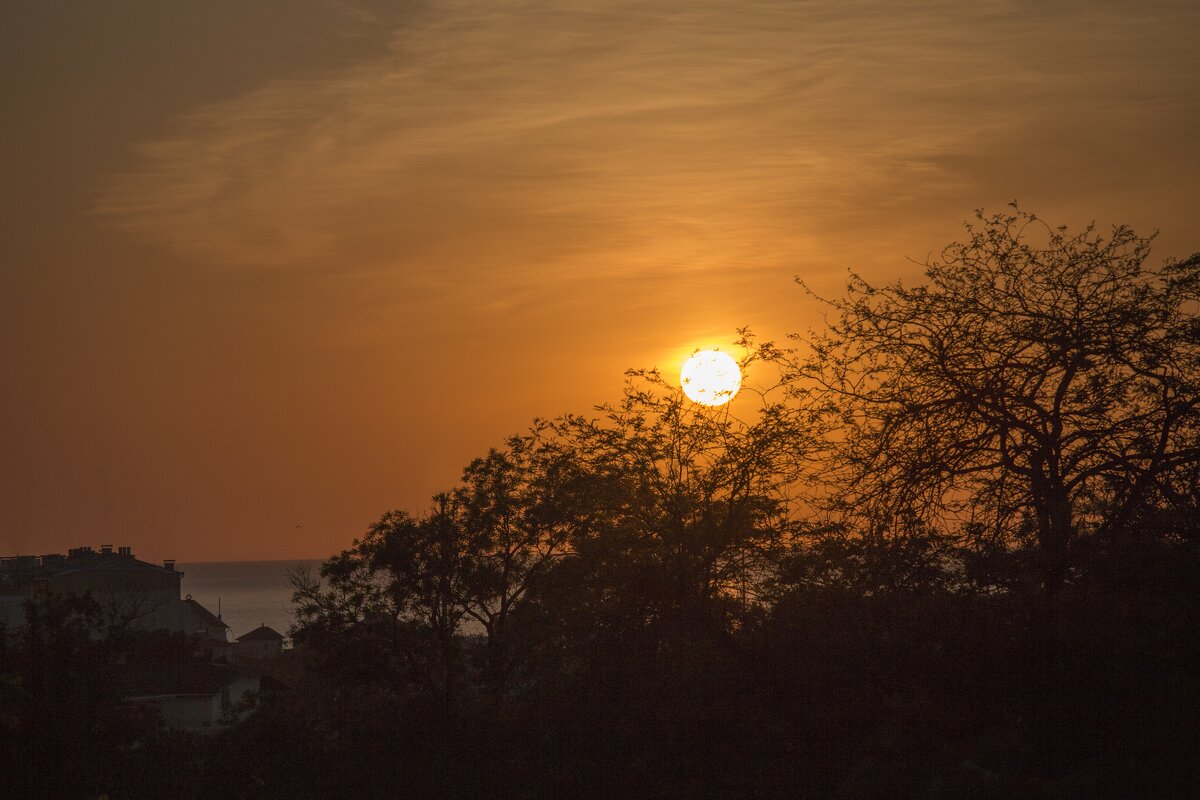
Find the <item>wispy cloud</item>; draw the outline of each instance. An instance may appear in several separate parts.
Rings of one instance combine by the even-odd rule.
[[[489,281],[499,267],[508,281],[550,281],[597,268],[615,275],[678,275],[733,266],[776,266],[812,249],[821,236],[872,214],[878,219],[946,205],[960,215],[1012,176],[1096,186],[1094,171],[1106,171],[1108,181],[1137,181],[1104,158],[1145,148],[1182,148],[1199,115],[1194,5],[1162,2],[1127,12],[1123,4],[998,2],[893,4],[881,2],[553,2],[455,0],[436,3],[398,29],[386,55],[321,78],[273,81],[237,98],[196,110],[178,121],[171,137],[139,144],[137,168],[115,177],[96,210],[129,233],[218,265],[277,267],[305,264],[327,269],[392,273],[412,282]]]

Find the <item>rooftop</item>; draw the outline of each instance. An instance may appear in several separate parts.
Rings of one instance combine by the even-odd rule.
[[[113,546],[105,544],[98,551],[89,546],[71,548],[66,555],[59,553],[39,555],[23,555],[0,557],[0,586],[20,586],[35,580],[82,570],[150,570],[181,575],[174,567],[174,559],[165,560],[161,566],[140,560],[133,556],[131,546],[122,546],[114,550]]]
[[[259,628],[238,637],[237,642],[247,641],[284,640],[284,636],[264,624]]]
[[[209,627],[229,628],[229,626],[218,617],[214,615],[205,607],[188,595],[184,601],[189,606],[194,617],[203,624]]]

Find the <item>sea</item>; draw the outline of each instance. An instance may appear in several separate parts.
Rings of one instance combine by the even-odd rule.
[[[290,639],[289,629],[295,622],[292,603],[292,590],[289,580],[289,571],[299,567],[310,567],[315,571],[320,565],[320,561],[273,560],[269,561],[247,561],[178,563],[175,568],[184,573],[181,582],[181,597],[190,596],[214,614],[220,614],[224,622],[230,626],[231,640],[265,624]]]

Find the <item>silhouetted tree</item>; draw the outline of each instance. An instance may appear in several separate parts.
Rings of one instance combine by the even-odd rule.
[[[1151,241],[1122,226],[1106,238],[1090,227],[1073,235],[1013,206],[1013,212],[978,218],[963,242],[950,244],[926,269],[926,284],[877,287],[852,274],[846,298],[826,301],[834,311],[828,330],[810,335],[811,356],[797,363],[795,377],[838,423],[830,472],[837,509],[868,531],[903,537],[922,529],[952,533],[967,546],[964,576],[1001,588],[1020,587],[1012,568],[1031,567],[1042,592],[1031,617],[1029,723],[1040,776],[1072,770],[1069,742],[1080,739],[1062,709],[1090,662],[1076,658],[1097,648],[1075,641],[1056,618],[1056,601],[1089,544],[1127,526],[1191,470],[1200,458],[1200,325],[1195,305],[1200,285],[1200,255],[1153,270],[1145,266]]]
[[[319,577],[296,571],[292,577],[298,620],[293,634],[297,643],[318,654],[331,673],[393,691],[422,691],[448,702],[460,684],[458,644],[454,638],[463,617],[457,586],[463,579],[461,534],[446,509],[447,500],[443,495],[435,512],[419,518],[397,510],[384,514],[353,547],[331,558],[321,566]]]
[[[595,576],[616,581],[605,589],[610,596],[645,600],[648,617],[675,614],[724,631],[737,624],[736,613],[756,604],[762,584],[794,537],[794,494],[816,441],[813,416],[773,396],[772,389],[743,388],[740,399],[715,408],[694,403],[656,371],[634,370],[620,404],[599,406],[600,418],[569,415],[542,425],[533,435],[541,447],[558,454],[561,516],[570,522],[572,547],[579,558],[589,560]],[[746,338],[742,369],[757,363],[762,372],[769,372],[780,355],[770,343],[758,346]]]
[[[546,461],[546,452],[532,446],[529,439],[513,436],[504,450],[492,449],[486,456],[473,460],[464,470],[462,482],[452,493],[450,508],[463,535],[462,548],[464,576],[457,595],[465,616],[482,629],[486,645],[484,679],[495,696],[501,694],[510,665],[509,625],[536,582],[569,552],[566,528],[554,502],[554,470]]]
[[[834,477],[843,505],[873,520],[903,527],[906,520],[956,527],[981,546],[1032,544],[1039,556],[1042,585],[1052,594],[1066,579],[1071,549],[1081,532],[1125,521],[1170,474],[1200,459],[1200,324],[1195,307],[1200,280],[1200,256],[1152,270],[1145,266],[1151,241],[1119,226],[1106,239],[1090,226],[1077,235],[1047,226],[1031,214],[1015,211],[977,219],[964,242],[948,245],[940,259],[926,264],[927,284],[875,286],[853,274],[846,298],[826,301],[835,313],[828,330],[810,335],[811,357],[797,365],[797,374],[842,424]]]
[[[571,415],[537,423],[526,439],[539,454],[546,485],[545,507],[567,531],[568,551],[537,582],[516,620],[529,663],[522,699],[527,752],[541,752],[543,794],[583,796],[721,796],[745,777],[723,767],[723,757],[746,714],[725,700],[736,676],[738,637],[764,615],[770,598],[763,589],[796,537],[794,495],[808,465],[798,458],[816,443],[811,416],[784,401],[778,386],[755,389],[754,380],[774,374],[775,348],[743,340],[748,387],[729,405],[712,407],[696,404],[654,370],[632,370],[621,401],[598,407],[596,416]]]
[[[434,693],[450,699],[464,681],[462,634],[480,634],[485,645],[482,679],[494,697],[500,697],[509,667],[507,645],[509,620],[526,596],[531,584],[565,553],[565,531],[543,501],[545,474],[529,441],[514,437],[505,450],[495,449],[465,467],[461,484],[449,493],[436,495],[432,512],[418,518],[401,511],[388,512],[351,548],[323,565],[320,579],[297,574],[293,580],[297,590],[299,635],[310,640],[324,629],[355,626],[388,630],[386,640],[404,656],[408,674]]]

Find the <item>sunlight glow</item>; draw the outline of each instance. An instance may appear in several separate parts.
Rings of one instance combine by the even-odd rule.
[[[729,402],[737,393],[741,385],[741,372],[735,360],[727,354],[719,351],[703,350],[693,354],[682,367],[681,374],[681,386],[688,398],[697,403],[710,406],[718,406]]]

